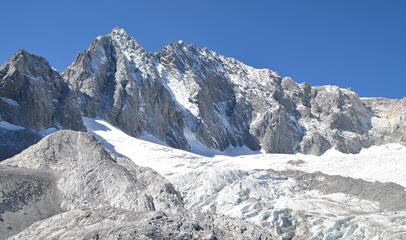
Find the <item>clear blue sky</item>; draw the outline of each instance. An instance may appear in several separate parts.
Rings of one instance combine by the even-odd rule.
[[[186,0],[142,0],[138,1],[112,0],[68,0],[34,0],[30,1],[14,0],[2,2],[0,18],[1,27],[0,48],[0,61],[3,62],[19,49],[24,49],[47,58],[54,67],[61,71],[72,62],[77,53],[86,49],[95,37],[110,32],[113,27],[122,26],[148,50],[153,51],[158,50],[166,43],[181,39],[189,43],[194,43],[200,47],[207,47],[224,55],[233,57],[251,66],[271,69],[284,76],[289,75],[298,82],[308,82],[314,85],[332,84],[344,87],[350,87],[362,96],[379,96],[398,98],[406,95],[406,0],[338,0],[332,1],[320,0],[304,1],[282,0],[278,1],[264,0],[229,1],[211,0],[200,1]]]

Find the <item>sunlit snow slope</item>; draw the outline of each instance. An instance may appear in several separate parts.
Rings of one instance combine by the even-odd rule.
[[[271,154],[258,154],[235,156],[216,155],[210,158],[169,147],[147,133],[141,140],[131,137],[104,121],[98,119],[84,118],[85,125],[108,149],[129,158],[138,165],[151,167],[171,181],[182,194],[187,207],[204,211],[212,211],[229,216],[241,218],[257,224],[285,238],[299,236],[304,238],[329,239],[406,239],[406,193],[403,188],[406,184],[406,147],[396,144],[384,145],[362,150],[360,154],[344,154],[331,150],[319,157],[307,155]]]

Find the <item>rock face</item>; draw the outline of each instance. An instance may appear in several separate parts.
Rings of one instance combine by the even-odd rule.
[[[98,37],[85,52],[80,54],[61,76],[51,68],[45,59],[22,51],[14,55],[0,70],[0,120],[26,128],[35,132],[49,128],[84,130],[80,115],[105,119],[130,135],[138,137],[149,133],[171,146],[196,152],[200,149],[215,151],[223,151],[237,147],[246,147],[254,151],[262,150],[271,153],[300,153],[320,155],[331,148],[347,153],[358,153],[362,147],[393,142],[405,144],[405,100],[371,99],[361,99],[353,91],[332,86],[313,87],[306,83],[298,84],[288,77],[283,78],[269,69],[254,69],[234,59],[225,57],[205,48],[198,48],[180,41],[169,44],[158,52],[149,53],[122,29],[116,27],[110,34]],[[7,146],[11,155],[21,151],[23,146]]]
[[[0,70],[0,115],[3,120],[13,124],[34,130],[42,130],[49,128],[80,130],[84,130],[80,115],[73,97],[73,93],[58,73],[49,64],[44,58],[22,51],[18,51]]]
[[[23,150],[36,143],[40,140],[42,136],[30,130],[22,128],[10,129],[0,127],[0,160],[6,159],[11,157],[15,155]]]
[[[0,124],[0,145],[1,151],[0,156],[0,160],[12,156],[38,141],[42,136],[36,132],[52,129],[62,129],[85,130],[81,118],[80,111],[75,101],[74,92],[70,88],[63,80],[59,73],[52,69],[48,62],[43,58],[23,51],[19,51],[0,67],[0,121],[5,124]],[[18,128],[3,127],[6,125],[22,127]]]
[[[406,98],[399,100],[395,100],[380,98],[374,99],[363,99],[363,102],[376,113],[372,119],[371,118],[371,123],[373,127],[372,133],[375,139],[377,144],[381,144],[387,142],[399,142],[406,145]]]
[[[62,193],[61,206],[66,210],[83,207],[95,207],[106,203],[111,206],[131,210],[163,210],[180,205],[182,201],[170,184],[151,169],[137,167],[127,159],[121,158],[113,158],[93,137],[86,133],[67,131],[58,132],[44,139],[37,144],[10,159],[3,161],[2,165],[34,169],[48,169],[58,177],[58,187]]]
[[[128,133],[133,136],[140,136],[146,131],[156,136],[174,147],[188,149],[188,144],[183,134],[183,129],[185,125],[183,116],[170,92],[161,81],[155,67],[154,58],[148,53],[133,39],[128,36],[123,30],[115,29],[110,35],[99,37],[94,41],[89,49],[77,57],[74,64],[64,71],[63,76],[75,90],[79,92],[79,101],[84,115],[90,117],[101,117],[118,126]]]
[[[233,59],[222,56],[205,48],[201,49],[179,41],[165,46],[160,52],[148,53],[122,29],[116,28],[110,34],[97,38],[88,50],[78,56],[72,65],[64,71],[63,76],[75,90],[79,92],[79,100],[83,115],[90,117],[102,117],[132,136],[139,136],[147,132],[159,138],[173,147],[194,150],[196,144],[222,151],[232,147],[245,146],[253,150],[261,150],[274,153],[290,153],[299,152],[319,155],[332,147],[347,153],[357,153],[363,147],[390,142],[404,142],[404,117],[394,110],[391,117],[388,112],[376,110],[350,90],[331,86],[312,87],[308,84],[298,84],[289,78],[283,78],[273,71],[266,69],[255,69]],[[396,121],[402,130],[383,130],[381,124],[373,121],[376,116],[387,122]]]
[[[48,136],[16,156],[0,163],[0,240],[21,232],[11,239],[115,239],[119,236],[123,239],[132,239],[139,235],[141,239],[209,239],[233,236],[228,239],[272,239],[270,234],[263,229],[245,222],[211,215],[193,214],[183,209],[183,201],[180,195],[168,181],[151,169],[137,166],[127,158],[110,155],[93,137],[86,133],[64,130]],[[238,234],[234,232],[240,227],[244,233]]]

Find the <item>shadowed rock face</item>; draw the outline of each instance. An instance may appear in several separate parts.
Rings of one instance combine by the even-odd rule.
[[[0,70],[0,118],[4,121],[36,131],[48,128],[84,130],[80,115],[103,118],[132,136],[139,136],[148,132],[173,147],[192,151],[194,143],[198,142],[212,149],[223,151],[230,147],[246,146],[251,149],[274,153],[300,153],[320,155],[331,148],[347,153],[358,153],[362,147],[393,142],[406,143],[405,100],[371,99],[361,99],[351,90],[330,86],[312,87],[306,83],[298,84],[289,78],[283,78],[273,71],[266,69],[255,69],[233,59],[222,56],[205,48],[201,49],[180,41],[167,45],[157,53],[149,53],[122,29],[116,28],[108,35],[97,37],[88,50],[78,55],[74,62],[62,73],[64,80],[43,58],[21,51],[14,55]]]
[[[3,120],[13,124],[37,131],[50,128],[80,130],[84,130],[80,115],[80,111],[77,109],[74,96],[68,85],[64,82],[59,73],[52,69],[48,62],[43,58],[23,51],[19,51],[0,68],[0,115]]]
[[[210,148],[222,150],[235,146],[246,146],[253,150],[263,149],[267,152],[280,153],[292,153],[297,152],[320,155],[332,147],[347,153],[357,153],[363,147],[390,142],[405,142],[401,138],[405,120],[394,111],[400,130],[383,131],[379,122],[372,120],[377,116],[390,122],[393,117],[373,107],[374,98],[368,104],[350,90],[331,86],[313,87],[307,84],[298,84],[289,78],[282,78],[269,69],[254,69],[231,58],[227,58],[205,48],[201,49],[179,41],[165,46],[160,52],[148,53],[122,29],[115,28],[110,34],[97,38],[88,50],[78,56],[71,66],[63,72],[64,79],[80,94],[79,101],[83,114],[90,117],[100,116],[133,136],[138,136],[147,131],[175,148],[189,149],[195,139]]]
[[[0,161],[16,154],[40,140],[42,136],[38,131],[43,131],[50,128],[55,129],[62,129],[85,130],[81,118],[80,110],[77,106],[73,91],[71,91],[69,86],[63,80],[59,73],[52,69],[48,62],[43,58],[23,51],[19,51],[0,67],[0,121],[15,125],[19,128],[15,129],[5,128],[0,124]]]
[[[11,157],[19,153],[30,146],[36,143],[40,140],[42,136],[32,131],[27,129],[13,130],[4,129],[0,128],[0,160],[6,159]]]
[[[271,234],[260,227],[238,220],[207,214],[194,213],[184,210],[181,196],[168,181],[151,169],[137,166],[128,159],[111,155],[93,137],[86,133],[64,130],[48,136],[16,156],[0,163],[0,239],[5,239],[10,236],[19,233],[10,239],[117,239],[118,235],[122,239],[217,239],[273,239]]]

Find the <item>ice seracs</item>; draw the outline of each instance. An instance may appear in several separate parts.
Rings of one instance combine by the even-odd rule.
[[[151,167],[168,179],[182,195],[186,208],[203,212],[213,212],[224,215],[243,219],[263,227],[274,234],[286,239],[304,238],[309,239],[372,239],[377,236],[383,239],[404,239],[406,215],[406,180],[404,172],[406,171],[406,147],[399,144],[392,144],[364,149],[358,154],[345,154],[331,149],[321,156],[298,154],[257,154],[231,157],[222,155],[207,157],[134,138],[101,119],[84,118],[87,127],[108,149],[128,157],[137,165]]]
[[[212,51],[179,41],[165,45],[159,52],[148,52],[121,28],[114,28],[111,33],[96,38],[61,75],[43,58],[21,50],[0,67],[0,160],[6,159],[0,163],[0,239],[186,239],[404,239],[406,230],[406,161],[406,99],[394,100],[378,98],[361,99],[354,91],[333,86],[313,87],[306,83],[298,84],[291,78],[280,76],[270,69],[257,69]]]

